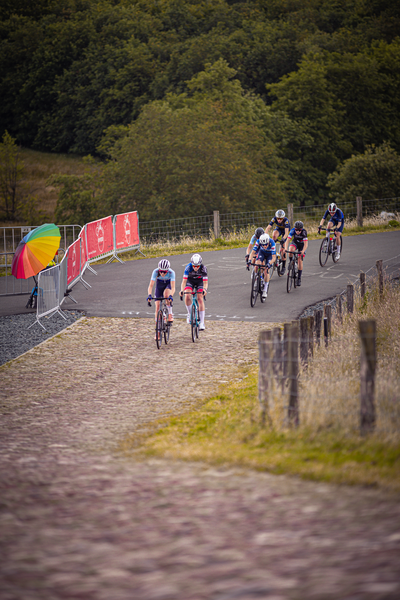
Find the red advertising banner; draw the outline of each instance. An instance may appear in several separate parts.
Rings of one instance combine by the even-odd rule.
[[[81,244],[81,239],[79,238],[71,244],[68,250],[67,265],[67,286],[79,276],[81,272],[80,250]]]
[[[81,239],[81,246],[80,253],[81,251],[80,260],[80,268],[82,272],[87,261],[86,244],[86,226],[84,226],[81,231],[79,235],[79,239]]]
[[[116,215],[115,220],[115,249],[117,252],[130,247],[134,247],[139,245],[139,238],[138,215],[137,211]]]
[[[97,257],[108,254],[113,253],[114,246],[112,217],[111,216],[86,224],[85,229],[86,229],[87,247],[87,260],[90,261]]]

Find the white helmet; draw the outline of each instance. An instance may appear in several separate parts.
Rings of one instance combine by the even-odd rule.
[[[328,210],[331,215],[335,214],[335,213],[337,209],[337,205],[334,203],[332,203],[328,205]]]
[[[169,270],[170,266],[170,262],[166,259],[161,259],[158,264],[158,268],[161,270],[165,270],[165,271]]]
[[[260,236],[259,241],[260,244],[263,245],[268,245],[270,241],[270,236],[266,233],[264,233],[264,234]]]
[[[195,266],[200,266],[202,263],[202,259],[201,255],[196,253],[191,258],[191,264]]]
[[[285,216],[285,212],[281,209],[280,209],[275,213],[275,217],[279,219],[283,219]]]

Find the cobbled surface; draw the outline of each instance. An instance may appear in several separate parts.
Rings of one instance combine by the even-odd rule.
[[[157,351],[153,338],[153,323],[147,319],[83,319],[56,337],[0,369],[1,382],[0,457],[0,600],[56,600],[60,599],[107,600],[214,600],[393,599],[400,599],[400,509],[398,498],[376,490],[331,486],[237,469],[211,468],[207,465],[156,460],[141,462],[119,457],[114,452],[116,443],[126,435],[141,430],[157,417],[186,411],[191,404],[216,391],[223,382],[243,377],[241,366],[257,361],[257,334],[266,324],[209,322],[198,343],[192,344],[187,323],[175,321],[169,346]]]

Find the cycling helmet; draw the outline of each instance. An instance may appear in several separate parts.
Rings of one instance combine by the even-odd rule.
[[[162,270],[166,271],[169,270],[170,266],[170,262],[166,259],[163,259],[159,261],[158,266],[159,269]]]
[[[304,225],[302,221],[296,221],[294,225],[294,228],[298,230],[302,230],[304,227]]]
[[[255,231],[255,235],[258,240],[263,233],[264,235],[264,229],[260,227],[258,227]]]
[[[196,253],[191,258],[191,264],[194,266],[200,266],[202,263],[202,259],[201,255]]]
[[[331,215],[335,214],[335,213],[337,209],[337,205],[334,203],[332,203],[328,205],[328,210]]]
[[[281,209],[280,209],[275,213],[275,217],[278,219],[283,219],[285,216],[285,212]]]
[[[268,234],[264,233],[264,234],[260,236],[259,241],[261,245],[268,245],[270,241],[270,236]]]

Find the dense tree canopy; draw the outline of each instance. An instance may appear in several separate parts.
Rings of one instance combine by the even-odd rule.
[[[121,164],[123,148],[132,155],[132,144],[137,148],[152,114],[165,134],[178,136],[175,145],[171,136],[168,143],[182,155],[201,138],[197,160],[206,156],[222,157],[241,166],[242,190],[252,171],[256,173],[250,201],[265,204],[284,193],[286,201],[305,203],[325,202],[328,197],[327,177],[354,154],[364,154],[369,146],[390,143],[393,151],[400,152],[400,4],[391,0],[293,0],[284,3],[277,0],[51,0],[3,0],[0,10],[0,138],[6,130],[21,145],[43,150],[104,156],[105,142],[111,151],[111,131],[119,140],[113,151],[113,161]],[[235,191],[226,189],[217,196],[222,205],[247,207],[237,179]],[[222,91],[210,77],[209,65],[219,64],[233,70]],[[172,177],[179,198],[188,172]],[[221,176],[228,171],[221,161],[215,167]],[[248,146],[252,126],[254,130],[254,145]],[[165,129],[166,120],[171,119],[171,129]],[[211,153],[212,134],[215,130],[214,148]],[[118,134],[128,129],[126,140]],[[168,210],[176,215],[172,200]]]

